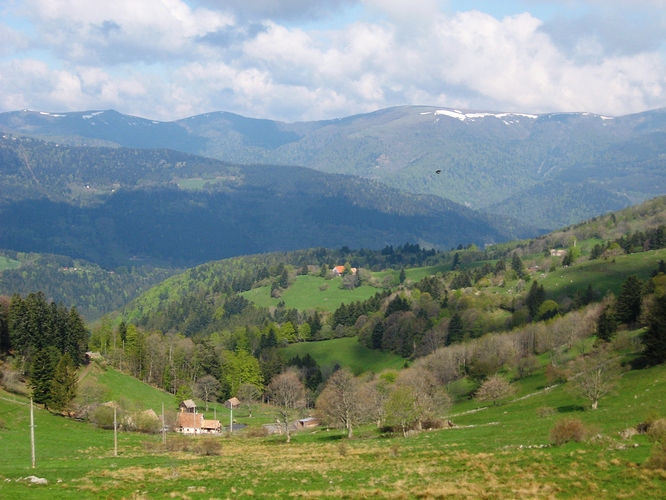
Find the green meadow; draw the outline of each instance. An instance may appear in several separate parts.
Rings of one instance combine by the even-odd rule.
[[[20,266],[20,262],[15,260],[13,260],[3,256],[0,256],[0,271],[6,270],[9,269],[16,269]]]
[[[397,355],[367,348],[359,342],[356,337],[351,337],[315,342],[306,342],[292,344],[280,350],[286,360],[298,355],[302,357],[307,354],[311,355],[321,367],[332,367],[337,364],[348,368],[357,375],[367,371],[378,373],[387,369],[399,369],[404,367],[405,359]]]
[[[352,302],[365,300],[376,294],[380,289],[368,286],[361,286],[352,290],[343,289],[340,287],[342,278],[338,277],[329,280],[319,277],[302,275],[297,277],[296,281],[286,290],[282,292],[280,299],[270,297],[270,286],[259,287],[242,293],[243,296],[260,307],[267,307],[276,306],[280,301],[284,301],[287,308],[295,308],[299,310],[318,309],[333,312],[343,303],[348,304]]]
[[[572,499],[611,498],[664,498],[666,494],[666,471],[645,467],[653,446],[644,434],[624,439],[618,433],[641,422],[652,412],[666,416],[666,366],[625,372],[615,393],[601,400],[598,411],[586,410],[585,402],[571,395],[565,384],[546,389],[542,372],[518,382],[519,388],[515,400],[492,406],[464,398],[445,415],[458,426],[451,429],[426,431],[406,438],[381,434],[373,425],[356,429],[354,440],[347,440],[339,430],[321,428],[295,435],[290,445],[281,437],[252,437],[248,433],[211,437],[221,448],[211,457],[196,449],[206,439],[168,435],[169,451],[162,447],[160,436],[120,432],[118,457],[113,456],[113,432],[35,409],[36,469],[30,467],[29,411],[26,399],[0,391],[0,498],[44,499],[95,498],[114,499],[191,498],[371,498],[392,499],[553,498]],[[566,417],[577,417],[589,428],[586,441],[553,446],[548,436],[556,421]],[[264,418],[242,419],[255,428],[270,418],[270,409],[262,408]],[[23,478],[32,475],[48,480],[48,485],[31,484]],[[543,417],[543,407],[552,411]]]

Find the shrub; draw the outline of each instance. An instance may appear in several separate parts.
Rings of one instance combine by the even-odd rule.
[[[136,431],[149,434],[155,434],[160,432],[161,428],[161,420],[153,414],[148,413],[140,413],[135,416],[135,421]]]
[[[166,449],[171,452],[182,451],[180,452],[190,451],[192,447],[192,440],[184,437],[174,437],[168,439],[166,443]]]
[[[550,441],[559,446],[571,441],[580,442],[585,439],[586,431],[584,424],[579,419],[573,418],[565,418],[557,422],[551,431],[550,436]]]
[[[545,407],[540,407],[536,409],[536,413],[538,417],[543,418],[549,417],[555,414],[556,410],[551,407],[547,407],[543,406]]]
[[[268,434],[267,430],[262,426],[260,427],[248,427],[244,429],[243,434],[245,437],[252,438],[266,437]]]
[[[194,450],[197,454],[205,456],[218,456],[222,454],[222,444],[219,439],[213,438],[206,438],[206,439],[199,440],[194,448]]]
[[[658,443],[662,443],[666,444],[666,419],[659,419],[652,422],[647,431],[648,438],[653,442]]]
[[[337,449],[338,447],[338,453],[343,457],[347,455],[348,449],[347,443],[345,441],[341,441],[343,442],[338,443]]]
[[[644,465],[649,468],[666,470],[666,442],[658,442],[653,446],[652,453]]]
[[[90,419],[95,425],[101,428],[106,429],[113,429],[114,416],[113,415],[113,408],[106,406],[100,405],[95,408],[92,412]]]

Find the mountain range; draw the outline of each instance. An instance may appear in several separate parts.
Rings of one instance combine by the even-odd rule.
[[[163,122],[125,115],[111,110],[68,113],[21,111],[0,114],[0,129],[6,133],[28,135],[67,145],[137,148],[165,148],[239,164],[296,165],[328,173],[346,174],[381,182],[405,192],[436,195],[476,209],[512,217],[532,226],[552,229],[633,204],[663,193],[666,188],[666,110],[662,109],[618,117],[601,116],[590,113],[566,113],[540,114],[472,111],[422,106],[403,106],[334,120],[294,123],[248,118],[225,112],[214,112],[169,122]]]
[[[408,242],[441,249],[472,242],[481,245],[535,234],[536,228],[500,215],[486,215],[437,196],[409,194],[373,180],[345,175],[324,173],[302,167],[267,165],[238,165],[166,149],[137,149],[62,145],[24,137],[6,135],[0,139],[0,248],[24,252],[38,252],[63,255],[96,263],[110,270],[118,266],[150,265],[185,267],[232,256],[317,247],[381,248]]]

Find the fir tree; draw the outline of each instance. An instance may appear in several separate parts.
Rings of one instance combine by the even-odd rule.
[[[52,408],[56,410],[61,410],[67,407],[74,399],[77,393],[77,371],[73,361],[69,353],[65,353],[60,359],[56,367],[53,379],[51,383],[51,388],[50,403]]]
[[[464,324],[462,319],[460,315],[456,311],[451,318],[448,328],[448,335],[446,341],[447,345],[463,340],[464,334]]]
[[[511,267],[516,273],[519,278],[522,278],[524,275],[524,265],[521,259],[518,255],[518,254],[514,252],[512,259]]]
[[[618,297],[616,306],[617,318],[621,323],[635,323],[640,314],[641,306],[643,283],[636,275],[630,275],[625,281],[622,286],[621,292]]]
[[[530,316],[533,320],[537,317],[540,307],[546,299],[545,289],[544,289],[543,285],[540,285],[534,280],[526,298],[526,304],[529,310]]]
[[[617,322],[614,314],[611,308],[607,306],[600,315],[597,321],[596,335],[598,339],[608,342],[610,341],[617,330]]]
[[[647,314],[647,329],[643,337],[645,348],[645,354],[649,363],[653,365],[660,364],[666,361],[666,296],[663,296],[655,298]]]
[[[32,364],[30,383],[32,390],[32,396],[35,403],[42,404],[47,408],[51,401],[51,388],[57,366],[61,355],[55,347],[50,347],[45,349],[39,350],[36,354]]]

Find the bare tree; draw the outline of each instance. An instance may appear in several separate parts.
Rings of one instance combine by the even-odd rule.
[[[579,358],[574,362],[573,369],[574,374],[570,379],[574,393],[587,399],[590,401],[592,409],[597,409],[599,400],[613,390],[621,374],[621,368],[618,360],[608,348],[601,347],[587,356]]]
[[[406,386],[413,389],[414,418],[417,423],[418,430],[422,430],[422,424],[424,420],[435,418],[439,412],[445,411],[451,406],[451,400],[443,386],[439,385],[433,374],[427,370],[416,368],[410,368],[401,371],[396,382],[396,386]]]
[[[296,415],[305,407],[305,388],[298,375],[295,370],[289,370],[274,377],[268,387],[268,392],[278,417],[281,418],[284,425],[287,442],[291,440],[290,428]]]
[[[377,427],[381,427],[385,419],[385,405],[390,393],[390,384],[385,380],[381,379],[377,379],[365,383],[361,386],[359,398],[362,406],[362,410],[369,420],[376,422]]]
[[[196,382],[194,394],[205,401],[206,411],[208,411],[208,403],[216,399],[221,386],[220,382],[216,378],[211,375],[205,375]]]
[[[476,393],[476,398],[480,401],[492,401],[494,406],[498,400],[504,399],[512,396],[515,392],[514,387],[504,378],[496,374],[489,377],[479,388]]]
[[[407,437],[407,431],[411,423],[415,421],[417,417],[416,402],[416,394],[412,387],[405,385],[400,386],[396,385],[390,394],[386,402],[385,408],[386,416],[386,422],[392,425],[400,425],[404,437]]]
[[[346,368],[342,368],[334,373],[328,380],[324,389],[316,402],[316,408],[322,419],[336,426],[347,429],[348,438],[351,438],[353,434],[353,427],[359,424],[363,415],[362,406],[360,399],[360,384],[357,378]]]
[[[246,408],[251,419],[252,413],[253,406],[261,397],[261,391],[256,386],[252,384],[245,383],[240,385],[236,395],[241,402],[242,407]]]

